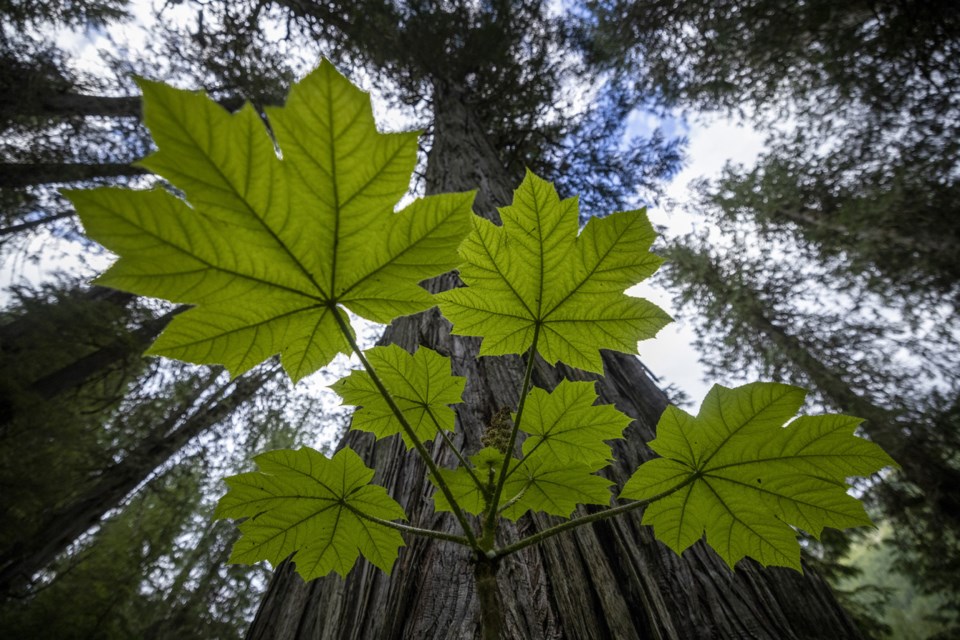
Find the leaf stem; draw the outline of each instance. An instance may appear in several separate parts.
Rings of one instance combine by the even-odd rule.
[[[527,483],[514,497],[508,500],[501,505],[499,507],[497,511],[498,515],[520,500],[526,493],[530,486],[530,483]]]
[[[618,516],[643,507],[664,498],[690,484],[696,480],[698,476],[692,473],[686,480],[672,488],[646,499],[633,502],[575,518],[551,527],[499,549],[495,550],[497,557],[505,556],[571,529]]]
[[[417,527],[379,518],[366,513],[346,503],[343,505],[350,511],[361,518],[375,523],[395,529],[401,532],[431,538],[454,542],[458,543],[462,545],[469,546],[469,540],[465,537],[434,530]]]
[[[451,449],[463,468],[464,468],[473,480],[479,490],[483,491],[485,487],[476,476],[467,460],[463,457],[462,453],[454,444],[446,432],[441,426],[431,410],[427,407],[426,411],[436,427],[444,443]]]
[[[490,504],[484,528],[485,535],[494,530],[503,488],[509,473],[510,462],[512,458],[527,396],[529,392],[531,383],[533,366],[536,358],[536,349],[541,327],[540,321],[536,321],[533,338],[528,354],[528,359],[521,388],[516,416],[505,453],[505,459],[500,471]]]
[[[437,485],[443,493],[463,530],[469,545],[475,549],[480,549],[476,537],[463,512],[445,481],[432,457],[423,444],[416,435],[408,421],[379,377],[359,347],[347,321],[343,318],[341,310],[337,306],[332,305],[333,314],[342,332],[376,387],[400,423],[405,433],[414,445],[415,449],[427,466]]]

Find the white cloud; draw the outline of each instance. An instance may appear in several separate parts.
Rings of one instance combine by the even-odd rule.
[[[680,205],[667,210],[663,208],[650,210],[652,222],[667,227],[669,235],[680,235],[688,232],[698,220],[697,214],[684,205],[690,202],[689,184],[700,177],[717,178],[726,162],[753,164],[764,148],[764,134],[746,124],[733,119],[712,116],[690,126],[689,141],[687,152],[688,164],[671,182],[667,190],[668,200]]]
[[[665,227],[667,236],[675,236],[687,233],[703,221],[687,205],[690,201],[689,182],[701,177],[716,178],[727,162],[752,164],[764,148],[764,135],[756,130],[735,120],[715,116],[701,119],[689,128],[688,165],[671,182],[667,190],[668,199],[674,205],[669,208],[649,209],[651,220],[656,224]],[[688,393],[695,403],[699,403],[714,382],[724,384],[723,380],[704,380],[704,372],[693,344],[695,337],[693,326],[676,321],[663,330],[656,339],[640,343],[640,353],[645,365],[665,383],[673,383]],[[649,299],[676,317],[670,294],[661,288],[645,283],[631,289],[628,293]]]

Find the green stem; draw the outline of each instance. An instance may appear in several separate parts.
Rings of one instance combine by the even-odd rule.
[[[509,473],[510,462],[512,458],[527,396],[529,392],[531,383],[533,366],[536,358],[536,351],[541,325],[539,320],[535,325],[532,343],[528,352],[528,359],[519,398],[517,411],[510,437],[505,453],[505,460],[502,466],[493,495],[484,528],[484,534],[486,538],[494,530],[503,488]]]
[[[436,483],[445,496],[471,547],[479,549],[476,537],[463,512],[446,483],[443,479],[436,464],[422,442],[417,437],[408,421],[379,377],[359,347],[347,321],[343,317],[341,311],[338,307],[332,306],[333,314],[342,332],[376,387],[400,423],[403,430],[428,468]]]
[[[520,500],[524,496],[526,492],[529,488],[530,484],[529,483],[519,492],[512,498],[500,505],[497,511],[498,515]]]
[[[483,640],[499,640],[501,636],[503,620],[503,610],[497,579],[497,573],[499,560],[480,553],[477,558],[474,569],[475,581],[480,608],[482,636]]]
[[[499,549],[495,550],[497,557],[505,556],[542,541],[568,530],[592,523],[615,517],[646,506],[663,498],[679,490],[695,481],[699,476],[695,474],[676,486],[650,498],[630,503],[572,519],[544,530],[535,534]]]
[[[464,545],[469,545],[469,540],[465,537],[433,530],[429,529],[425,529],[379,518],[368,514],[348,504],[343,504],[347,509],[359,517],[372,522],[395,529],[402,532],[420,536],[454,542]]]
[[[437,430],[445,444],[451,449],[463,468],[464,468],[473,480],[478,489],[484,491],[484,486],[479,480],[472,470],[471,466],[459,450],[454,444],[431,411],[427,408],[427,413],[430,417],[437,429]]]
[[[530,451],[524,453],[522,458],[517,465],[513,465],[511,469],[508,470],[507,480],[517,471],[522,468],[526,461],[530,459],[539,447],[547,441],[547,437],[543,437],[536,442],[536,443]]]

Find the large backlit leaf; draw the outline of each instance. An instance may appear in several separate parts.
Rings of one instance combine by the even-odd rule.
[[[516,463],[509,471],[509,476],[503,492],[504,505],[509,505],[502,512],[505,517],[515,520],[530,510],[569,518],[577,505],[584,504],[608,506],[611,498],[610,487],[613,483],[605,478],[591,473],[594,469],[583,463],[561,461],[549,455],[539,456],[535,454]]]
[[[403,508],[389,496],[383,487],[370,484],[374,474],[350,448],[344,448],[329,459],[313,449],[303,448],[297,450],[277,450],[255,456],[259,471],[240,474],[225,479],[231,490],[220,500],[216,510],[216,518],[244,519],[239,526],[242,536],[234,546],[230,562],[250,564],[267,559],[274,567],[292,554],[299,574],[307,581],[334,572],[346,577],[360,553],[373,564],[389,573],[404,542],[397,530],[362,517],[358,513],[384,520],[406,519]]]
[[[853,435],[861,419],[840,415],[794,417],[805,397],[804,390],[783,384],[755,383],[731,389],[716,385],[710,390],[696,418],[672,406],[663,414],[657,428],[657,437],[648,444],[662,457],[642,464],[624,487],[621,497],[645,500],[681,487],[646,507],[643,523],[653,525],[656,536],[679,554],[703,536],[730,567],[746,555],[764,564],[800,568],[800,550],[794,526],[818,537],[824,527],[845,528],[872,524],[859,501],[848,494],[847,477],[867,476],[895,463],[877,445]]]
[[[442,313],[453,322],[455,335],[483,336],[480,355],[522,354],[530,347],[539,326],[538,351],[549,363],[558,361],[590,371],[602,372],[600,348],[636,354],[637,341],[653,337],[671,318],[649,301],[625,295],[623,291],[651,275],[661,263],[661,259],[648,251],[655,235],[644,211],[618,212],[602,219],[592,218],[578,237],[578,206],[575,197],[561,201],[552,185],[529,172],[515,194],[513,204],[500,210],[502,227],[480,217],[474,218],[474,228],[461,247],[460,277],[469,286],[440,294]]]
[[[527,399],[523,416],[522,430],[528,434],[522,448],[524,455],[550,456],[561,462],[581,463],[594,471],[607,465],[612,459],[611,447],[604,442],[620,438],[631,419],[611,405],[593,405],[597,398],[593,382],[575,382],[564,380],[550,393],[540,388],[534,388]]]
[[[220,363],[237,375],[279,352],[286,370],[295,381],[327,364],[338,353],[350,348],[333,314],[339,305],[378,323],[429,308],[434,300],[417,282],[457,266],[456,247],[469,229],[472,194],[447,194],[418,199],[397,214],[393,209],[407,190],[417,151],[417,133],[382,134],[377,131],[368,97],[325,62],[292,88],[285,106],[266,110],[275,142],[255,109],[250,104],[231,115],[206,96],[142,80],[145,119],[159,150],[141,163],[182,191],[183,199],[164,189],[140,191],[112,188],[69,192],[88,234],[121,257],[99,281],[103,285],[196,306],[177,317],[155,343],[150,352],[197,363]]]
[[[466,378],[451,375],[450,359],[422,346],[412,355],[396,345],[372,348],[365,352],[366,357],[421,442],[432,441],[440,429],[453,432],[455,423],[455,412],[447,405],[460,403]],[[352,428],[370,432],[381,438],[400,433],[409,449],[414,444],[403,431],[400,423],[367,372],[357,370],[330,386],[343,398],[346,404],[359,406],[352,418]]]

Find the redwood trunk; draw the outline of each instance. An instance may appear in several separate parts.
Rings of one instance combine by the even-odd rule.
[[[18,118],[41,118],[56,119],[77,117],[124,118],[141,118],[142,101],[140,96],[109,96],[91,95],[66,92],[37,92],[32,95],[22,96],[14,103],[0,104],[0,119],[5,118],[12,120]],[[232,96],[218,101],[226,110],[235,111],[243,105],[244,99],[239,96]]]
[[[0,163],[0,188],[20,188],[48,184],[59,184],[90,180],[98,178],[107,178],[137,176],[147,174],[147,170],[127,163],[108,162],[97,164],[75,163]]]
[[[810,571],[805,575],[782,569],[760,570],[746,561],[732,574],[718,557],[699,544],[680,557],[653,539],[650,529],[640,525],[641,516],[635,513],[565,533],[503,559],[497,575],[503,606],[503,639],[606,638],[854,638],[861,637],[824,582]],[[481,638],[480,615],[474,584],[474,570],[467,549],[454,544],[410,537],[389,577],[362,560],[344,580],[334,576],[304,584],[288,562],[278,568],[247,637],[251,640],[388,639],[444,640]],[[449,324],[435,310],[399,320],[388,328],[382,341],[398,343],[409,351],[422,344],[452,358],[454,373],[469,378],[459,410],[455,443],[469,453],[479,450],[482,427],[501,406],[515,408],[523,370],[520,357],[476,357],[479,340],[449,336]],[[428,190],[435,192],[480,188],[477,211],[494,219],[493,204],[505,204],[520,176],[506,176],[495,152],[455,87],[440,85],[435,94],[435,133],[427,174]],[[596,385],[602,402],[612,403],[635,419],[614,451],[619,462],[607,474],[621,487],[637,465],[652,455],[644,443],[654,437],[654,427],[668,400],[647,376],[638,358],[605,352],[605,377]],[[434,513],[424,464],[395,437],[375,444],[369,434],[349,432],[340,445],[353,448],[377,469],[376,480],[404,505],[413,525],[458,531],[451,515]],[[559,521],[536,514],[501,527],[497,540],[500,545]],[[535,384],[550,389],[561,379],[561,372],[539,361],[534,373]],[[432,450],[439,466],[454,467],[455,456],[435,443]],[[563,371],[575,380],[597,378],[578,371]]]

